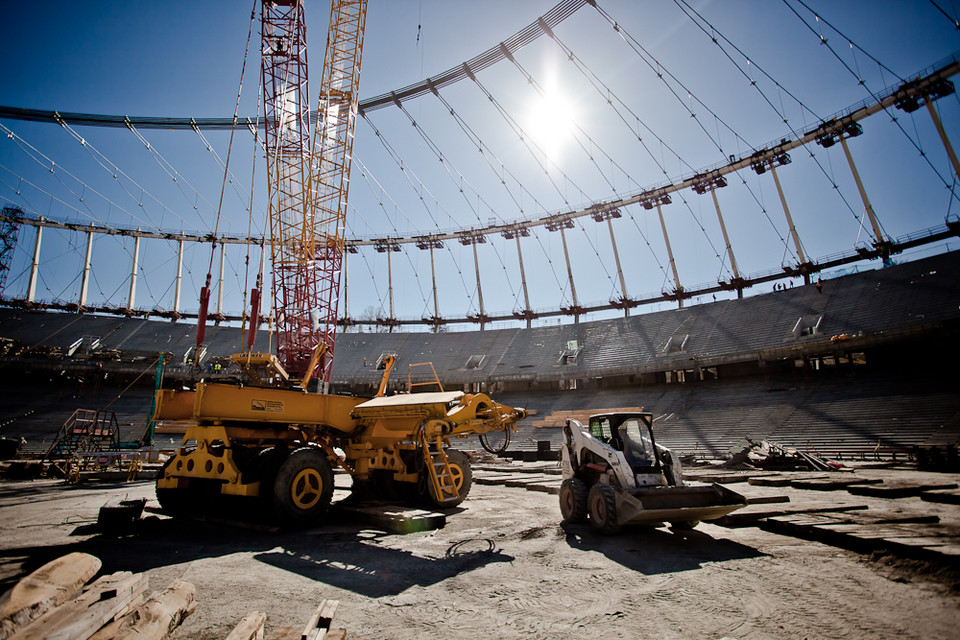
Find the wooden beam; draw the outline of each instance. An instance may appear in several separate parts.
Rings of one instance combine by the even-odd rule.
[[[25,627],[13,637],[17,640],[85,640],[123,611],[134,599],[142,595],[146,589],[147,579],[144,574],[133,574],[129,572],[118,572],[98,579],[78,597],[48,612]]]
[[[238,625],[231,631],[226,640],[262,640],[264,637],[264,626],[266,618],[266,614],[258,611],[252,611],[243,617]]]
[[[73,598],[87,581],[91,579],[102,567],[99,559],[89,554],[74,552],[51,561],[20,580],[14,587],[0,598],[0,640],[4,640],[12,635],[15,631],[41,616],[49,610]]]
[[[142,604],[92,635],[89,640],[162,640],[196,610],[196,589],[193,584],[182,580],[175,580],[162,591],[155,592]]]
[[[320,604],[305,627],[301,635],[301,640],[319,640],[324,638],[327,630],[329,630],[332,619],[339,604],[339,600],[324,600]]]

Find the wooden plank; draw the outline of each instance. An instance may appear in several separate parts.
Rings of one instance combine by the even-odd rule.
[[[899,498],[919,496],[924,492],[929,491],[949,489],[958,489],[957,483],[935,483],[925,484],[905,482],[899,482],[873,486],[861,486],[857,485],[848,487],[847,491],[852,494],[857,495],[890,498]]]
[[[755,486],[761,486],[778,487],[789,486],[792,479],[790,477],[782,476],[771,476],[769,477],[754,477],[748,479],[748,484]]]
[[[73,598],[87,581],[91,579],[102,567],[99,559],[89,554],[74,552],[56,559],[44,565],[22,579],[10,590],[0,597],[0,640],[4,640],[9,637],[18,629],[41,616],[47,611]]]
[[[765,519],[794,514],[826,513],[840,511],[864,510],[868,508],[867,505],[844,505],[828,504],[818,505],[806,503],[802,505],[791,503],[782,507],[776,508],[765,505],[748,506],[715,520],[711,520],[711,524],[717,524],[728,527],[752,526]]]
[[[877,479],[832,478],[802,479],[792,479],[789,486],[799,489],[826,491],[843,490],[855,485],[873,485],[883,483],[883,480]]]
[[[515,488],[523,488],[531,484],[547,482],[552,482],[557,483],[556,479],[543,476],[538,477],[536,476],[532,476],[510,480],[506,480],[503,484],[508,487]]]
[[[244,616],[236,627],[231,632],[225,640],[261,640],[264,636],[264,626],[266,618],[266,614],[258,611],[252,611]]]
[[[794,480],[816,480],[830,477],[823,474],[811,474],[802,472],[800,474],[792,475],[750,476],[747,483],[756,486],[767,486],[778,487],[789,486]]]
[[[763,504],[785,503],[790,502],[789,496],[783,495],[772,495],[770,496],[755,496],[746,498],[748,505]]]
[[[301,640],[316,640],[324,637],[326,632],[329,628],[334,614],[339,604],[339,600],[324,600],[320,604],[305,627],[301,635]]]
[[[516,475],[512,476],[506,475],[503,476],[499,475],[493,475],[491,476],[474,476],[472,481],[476,484],[483,485],[504,485],[508,481],[516,481],[528,479],[528,476]]]
[[[266,640],[299,640],[300,636],[300,630],[296,629],[296,628],[283,626],[274,628],[266,637]]]
[[[953,490],[929,490],[920,493],[920,498],[925,501],[946,504],[960,504],[960,492]]]
[[[78,597],[48,612],[19,631],[12,639],[19,640],[85,640],[120,613],[135,598],[143,594],[147,585],[147,577],[143,574],[133,574],[129,572],[118,572],[98,579]]]
[[[560,485],[555,481],[548,482],[527,484],[524,488],[529,491],[543,492],[554,495],[558,495],[560,491]]]
[[[193,584],[182,580],[175,580],[162,591],[155,592],[138,607],[102,628],[91,636],[89,640],[162,640],[196,610],[196,589]]]
[[[845,522],[837,520],[826,514],[812,514],[804,516],[783,516],[769,518],[758,523],[761,529],[812,540],[863,553],[883,550],[905,557],[955,562],[958,558],[960,536],[955,528],[935,524],[909,523],[885,524],[881,522],[864,524],[856,522]],[[850,517],[854,514],[833,514],[838,518]],[[865,517],[869,514],[856,514],[860,517]]]

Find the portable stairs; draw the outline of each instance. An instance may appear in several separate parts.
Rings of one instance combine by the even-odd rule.
[[[428,437],[423,429],[418,429],[418,435],[419,445],[424,457],[424,461],[428,474],[428,480],[437,503],[443,503],[455,501],[459,498],[459,493],[454,475],[443,447],[443,441],[442,436]]]
[[[76,409],[61,427],[52,445],[45,455],[43,460],[68,458],[78,451],[103,451],[116,449],[119,436],[119,428],[115,412],[102,409],[98,410]]]

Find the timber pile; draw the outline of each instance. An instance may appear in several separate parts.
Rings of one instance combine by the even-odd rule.
[[[162,639],[196,609],[196,591],[192,584],[179,580],[145,598],[147,579],[145,575],[123,571],[103,576],[83,587],[101,568],[100,560],[88,554],[72,553],[46,564],[24,578],[0,599],[0,640],[57,640]]]
[[[87,584],[101,569],[101,560],[87,553],[71,553],[50,562],[23,578],[0,598],[0,640],[160,640],[165,638],[197,609],[196,588],[190,582],[175,580],[162,590],[146,596],[148,576],[124,571],[102,576]],[[268,640],[343,640],[346,636],[346,629],[331,629],[330,625],[339,601],[323,600],[304,627],[277,627],[267,636]],[[227,636],[227,640],[263,640],[266,613],[249,612]]]

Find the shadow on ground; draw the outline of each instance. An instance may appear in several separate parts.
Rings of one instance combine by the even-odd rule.
[[[625,527],[620,534],[612,536],[600,535],[589,526],[564,523],[560,526],[565,534],[566,541],[572,549],[599,552],[625,567],[646,575],[670,573],[700,569],[704,564],[759,557],[766,555],[752,547],[725,539],[717,539],[699,530],[678,530],[648,527]]]
[[[48,546],[27,545],[0,550],[0,566],[19,564],[19,571],[0,582],[0,593],[11,588],[19,578],[51,560],[75,551],[92,554],[102,560],[102,574],[120,571],[145,572],[162,567],[239,553],[252,553],[255,560],[327,584],[371,597],[397,594],[414,585],[429,585],[494,562],[507,562],[514,558],[500,552],[491,540],[462,541],[451,546],[442,557],[432,557],[389,547],[387,538],[397,536],[350,524],[338,524],[305,532],[267,533],[230,526],[202,523],[189,520],[146,516],[121,534],[99,534],[71,543]],[[97,526],[86,524],[75,529],[76,535],[91,535]]]

